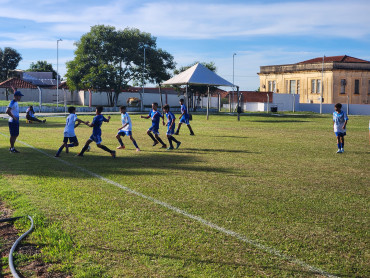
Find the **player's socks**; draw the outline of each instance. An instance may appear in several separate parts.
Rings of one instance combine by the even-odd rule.
[[[190,135],[195,135],[190,125],[188,125],[189,131],[190,131]]]
[[[62,151],[64,147],[64,143],[58,150],[55,156],[56,157],[58,157]]]
[[[154,137],[152,133],[150,133],[148,134],[151,139],[155,142],[157,142],[156,138]]]
[[[169,137],[168,138],[168,139],[170,147],[169,149],[173,149],[173,145],[172,140],[173,142],[173,137],[171,136]]]
[[[135,140],[132,141],[134,145],[136,148],[136,149],[140,149],[139,148]]]
[[[122,139],[120,138],[118,138],[118,141],[121,146],[123,146],[124,145]]]
[[[166,146],[166,145],[162,140],[160,137],[155,138],[163,145],[161,146]]]
[[[87,145],[86,144],[78,155],[81,156],[83,155],[86,150],[87,150],[89,146]]]
[[[176,143],[180,143],[179,142],[176,138],[175,140],[175,137],[171,136],[171,140]]]
[[[342,149],[341,148],[341,144],[339,143],[336,145],[338,146],[338,150]]]
[[[70,149],[70,147],[74,147],[75,146],[74,143],[69,144],[67,145]]]
[[[98,146],[98,147],[110,153],[112,153],[112,151],[110,149],[103,145],[102,145]]]

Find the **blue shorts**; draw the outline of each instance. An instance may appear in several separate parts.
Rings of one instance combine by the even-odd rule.
[[[132,131],[125,131],[121,130],[117,133],[117,135],[126,136],[124,135],[131,136],[132,136]]]
[[[159,136],[159,126],[157,125],[153,125],[147,130],[153,132],[153,134],[158,134]]]
[[[100,135],[93,135],[95,134],[91,135],[89,139],[92,141],[93,141],[97,144],[100,144],[102,141],[102,139]]]
[[[189,121],[189,115],[187,114],[185,115],[183,115],[180,120],[179,122],[182,123],[184,123],[188,125],[190,124]]]
[[[14,121],[12,122],[8,122],[9,128],[10,136],[15,137],[19,135],[19,121]]]
[[[72,137],[64,137],[63,142],[64,143],[68,143],[68,141],[71,143],[77,143],[78,145],[78,141],[76,136]]]
[[[165,134],[170,135],[176,134],[175,133],[175,126],[173,123],[172,127],[171,129],[169,125],[167,128],[167,133]]]
[[[336,137],[344,137],[346,134],[346,132],[335,132]]]

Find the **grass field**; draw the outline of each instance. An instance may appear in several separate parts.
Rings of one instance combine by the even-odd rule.
[[[369,117],[350,116],[345,145],[345,154],[336,154],[336,140],[332,130],[332,121],[330,115],[254,115],[242,116],[239,123],[234,116],[211,116],[207,122],[204,115],[195,115],[191,124],[197,136],[191,137],[185,125],[177,138],[183,142],[179,150],[167,151],[154,146],[145,132],[151,123],[137,115],[131,115],[133,123],[133,135],[142,151],[137,153],[129,138],[124,138],[126,150],[119,150],[116,160],[92,144],[92,150],[82,158],[75,156],[91,133],[91,128],[82,125],[75,130],[81,145],[58,158],[53,157],[62,140],[65,118],[49,118],[44,125],[21,123],[20,142],[15,143],[21,154],[9,154],[7,121],[0,119],[0,198],[15,209],[15,215],[31,214],[36,218],[37,228],[28,240],[41,246],[43,260],[54,263],[52,268],[70,273],[77,277],[322,277],[326,276],[353,277],[370,277],[369,252],[369,216],[370,152],[368,132]],[[120,123],[119,115],[114,115],[109,123],[103,123],[103,144],[111,148],[118,146],[115,135]],[[81,116],[85,120],[92,120],[92,116]],[[166,131],[161,127],[162,139]]]

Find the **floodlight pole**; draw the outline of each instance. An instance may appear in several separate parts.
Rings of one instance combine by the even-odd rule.
[[[233,84],[234,86],[234,58],[236,54],[237,53],[233,53]],[[233,103],[234,101],[234,92],[235,88],[233,85],[232,100]],[[230,101],[230,112],[232,112],[231,103]]]
[[[323,83],[324,79],[323,81],[324,67],[324,61],[325,55],[323,56],[322,65],[322,76],[321,85],[320,100],[320,114],[322,114],[322,107],[323,91]]]
[[[240,121],[240,116],[241,108],[239,107],[240,105],[240,101],[239,97],[240,93],[239,90],[239,86],[237,86],[237,107],[238,121]]]
[[[141,111],[143,111],[144,107],[144,88],[145,84],[144,80],[145,76],[144,77],[145,73],[145,69],[146,65],[145,63],[146,57],[146,49],[144,45],[144,59],[143,70],[142,85],[142,90],[141,105]]]
[[[57,107],[58,109],[59,101],[59,68],[58,70],[59,64],[59,41],[62,41],[62,39],[58,39],[57,42]]]

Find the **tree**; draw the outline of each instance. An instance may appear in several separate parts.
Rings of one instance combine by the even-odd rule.
[[[9,47],[5,47],[3,51],[0,47],[0,82],[6,80],[10,77],[10,73],[11,71],[16,69],[19,63],[22,59],[21,55],[14,49]]]
[[[147,80],[151,82],[159,83],[170,77],[168,70],[174,69],[175,65],[173,60],[173,56],[164,50],[156,48],[156,38],[147,33],[134,28],[127,28],[123,30],[117,30],[111,26],[97,25],[92,27],[89,33],[83,35],[79,41],[75,43],[76,47],[75,56],[74,60],[67,62],[67,83],[70,89],[88,89],[101,92],[104,91],[108,93],[108,100],[110,105],[113,106],[117,103],[118,97],[122,90],[128,87],[130,82],[139,84]],[[144,68],[144,47],[146,52],[145,69]]]
[[[35,63],[32,62],[29,69],[25,71],[40,72],[52,72],[53,74],[53,78],[56,79],[57,74],[55,70],[53,69],[52,64],[47,63],[47,61],[38,61]]]

